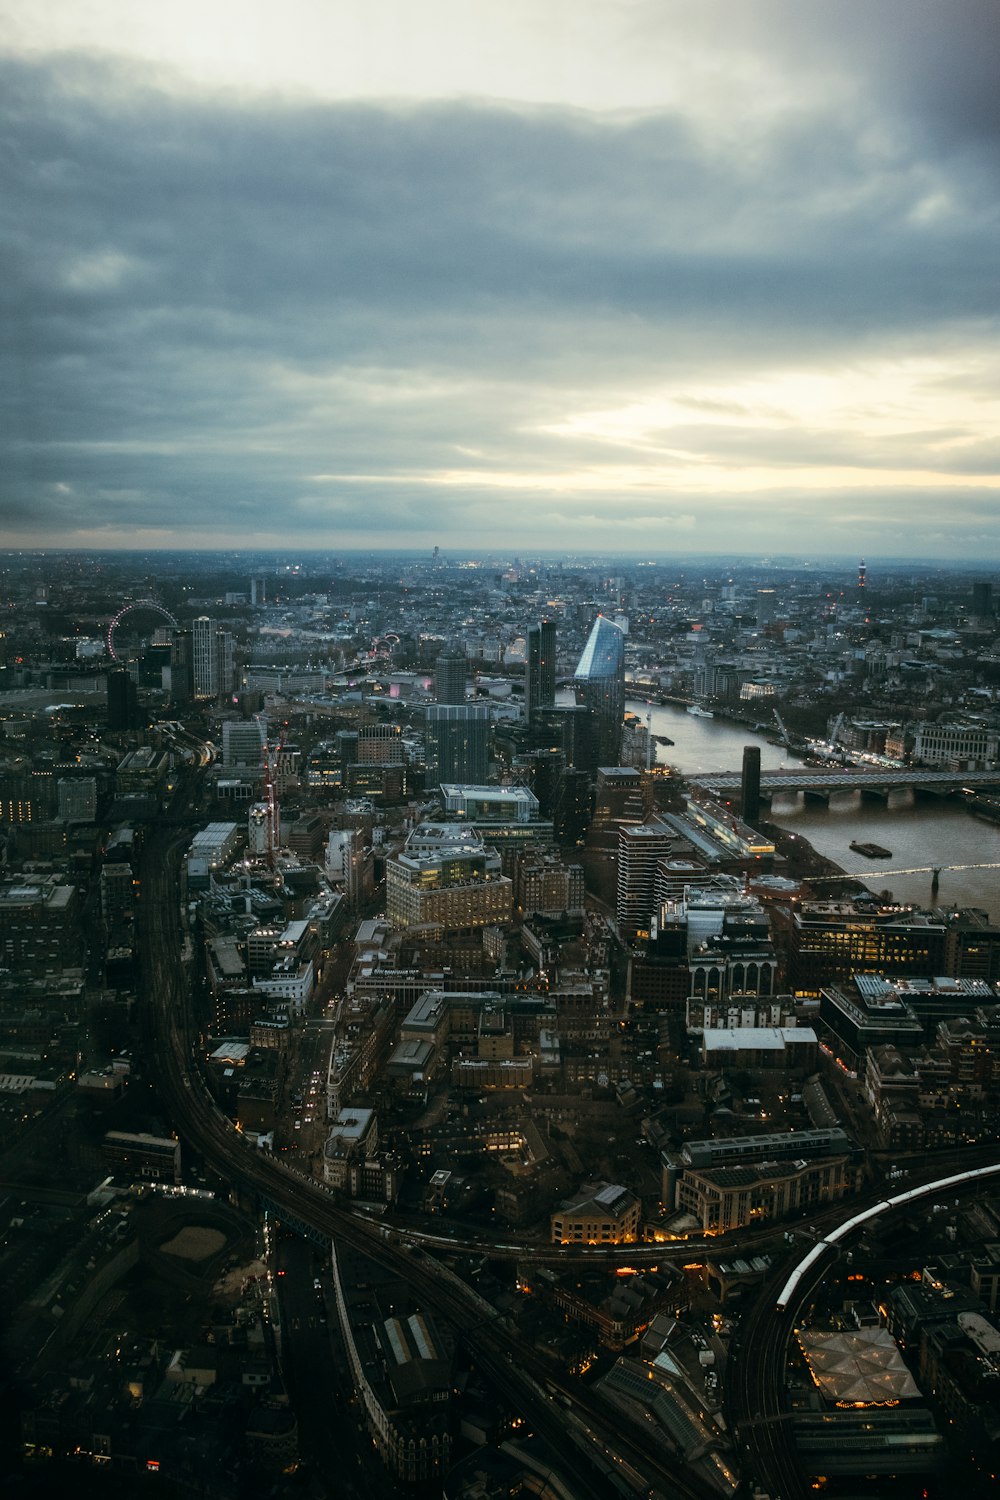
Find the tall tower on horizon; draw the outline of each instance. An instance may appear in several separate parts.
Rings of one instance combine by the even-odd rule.
[[[866,586],[866,565],[864,559],[861,559],[859,564],[858,573],[858,588],[863,590]]]

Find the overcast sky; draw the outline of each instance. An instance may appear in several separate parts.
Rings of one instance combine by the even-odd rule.
[[[0,0],[0,304],[0,545],[484,548],[888,555],[1000,558],[1000,27],[994,0],[366,0]]]

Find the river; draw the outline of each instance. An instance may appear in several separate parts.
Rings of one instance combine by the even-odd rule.
[[[787,797],[774,799],[772,821],[805,837],[819,853],[840,865],[846,872],[872,879],[872,889],[890,889],[895,898],[928,906],[941,903],[982,907],[1000,921],[1000,868],[953,870],[946,866],[1000,864],[1000,827],[971,817],[957,801],[915,798],[909,793],[894,796],[887,807],[872,800],[863,803],[859,794],[834,797],[828,807]],[[657,762],[672,765],[688,775],[717,770],[739,771],[744,744],[759,744],[764,771],[797,762],[787,751],[739,725],[724,720],[697,717],[676,706],[651,706],[640,700],[628,700],[626,709],[644,719],[650,713],[652,734],[669,736],[676,743],[671,747],[656,745]],[[892,859],[871,861],[849,848],[851,840],[874,842],[892,850]],[[930,873],[900,876],[882,871],[929,866],[942,867],[937,898],[932,900]]]

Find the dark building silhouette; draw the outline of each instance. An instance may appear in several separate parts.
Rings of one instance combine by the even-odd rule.
[[[747,745],[743,750],[741,789],[741,814],[743,821],[755,827],[760,814],[761,754],[759,746]]]
[[[575,844],[583,839],[591,820],[592,792],[590,777],[586,771],[567,769],[560,776],[553,816],[555,837],[560,844]]]
[[[336,753],[342,765],[356,764],[359,759],[359,732],[355,730],[339,730],[335,736]]]
[[[563,752],[557,748],[545,748],[531,751],[517,759],[517,768],[525,777],[538,800],[540,817],[545,818],[553,817],[560,780],[567,765]]]
[[[556,664],[556,627],[554,621],[544,620],[527,628],[527,653],[525,679],[525,716],[529,723],[533,722],[540,709],[553,707],[555,700]]]
[[[143,685],[160,688],[164,681],[164,671],[170,667],[172,649],[169,643],[152,643],[145,650],[142,657],[140,671],[140,679]]]
[[[171,651],[169,669],[169,698],[172,705],[188,704],[194,700],[194,658],[192,633],[188,630],[174,631],[171,638]]]
[[[489,768],[489,742],[490,716],[488,707],[475,705],[430,705],[426,711],[426,757],[428,786],[444,783],[482,784],[486,782]]]
[[[992,583],[988,580],[975,580],[972,585],[972,614],[976,617],[982,619],[992,617],[993,613],[992,590]]]
[[[129,673],[125,668],[118,668],[109,672],[107,680],[107,721],[109,729],[118,730],[128,730],[138,727],[139,719],[138,697],[136,686]]]
[[[539,709],[529,727],[528,740],[532,750],[561,751],[568,767],[587,769],[591,762],[592,724],[588,708],[582,704],[560,704]]]

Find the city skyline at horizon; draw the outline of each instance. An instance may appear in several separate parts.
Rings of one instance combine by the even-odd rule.
[[[922,575],[988,575],[1000,568],[976,558],[935,559],[903,554],[866,560],[847,553],[809,556],[791,553],[679,552],[639,556],[635,551],[572,551],[523,547],[515,540],[505,547],[463,548],[369,546],[350,548],[331,546],[218,547],[150,546],[63,547],[55,544],[0,548],[0,557],[23,561],[35,557],[65,558],[104,556],[116,562],[143,557],[216,559],[255,569],[274,563],[293,576],[297,570],[295,559],[350,564],[397,559],[471,570],[487,567],[520,567],[532,571],[537,564],[557,562],[561,568],[592,570],[605,560],[632,569],[716,567],[720,572],[769,570],[774,573],[816,573],[846,569],[855,583],[859,567],[865,567],[869,588],[880,574],[888,575],[911,569]]]
[[[626,558],[801,556],[828,563],[861,556],[957,566],[1000,554],[1000,448],[996,439],[997,33],[989,0],[914,7],[910,0],[848,1],[808,11],[788,0],[643,3],[462,6],[433,0],[417,15],[399,0],[379,0],[367,11],[292,0],[279,18],[264,4],[52,4],[40,13],[0,0],[0,72],[5,140],[3,237],[9,262],[0,386],[5,442],[0,500],[5,546],[29,550],[160,551],[250,551],[555,552]]]

